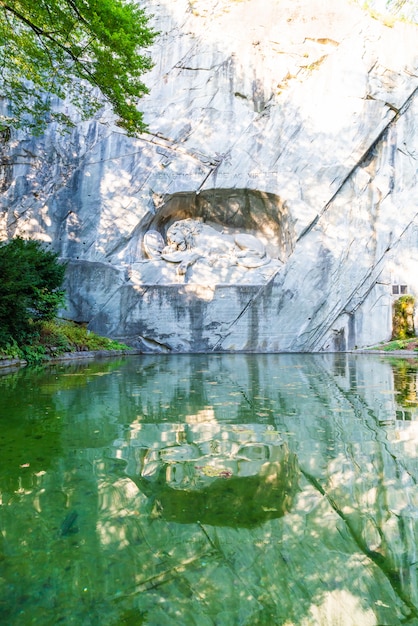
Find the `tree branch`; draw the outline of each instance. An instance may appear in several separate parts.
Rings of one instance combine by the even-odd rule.
[[[77,65],[80,69],[80,73],[81,75],[85,74],[88,78],[88,80],[96,86],[101,88],[94,75],[79,58],[78,56],[74,54],[70,47],[66,46],[56,39],[51,33],[46,31],[32,22],[22,14],[1,0],[0,1],[0,6],[11,13],[18,19],[28,26],[38,37],[47,39],[49,41],[54,45],[60,48]]]

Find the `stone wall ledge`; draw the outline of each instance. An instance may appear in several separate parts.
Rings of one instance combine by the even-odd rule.
[[[55,356],[47,356],[43,362],[44,365],[46,365],[63,362],[81,361],[95,359],[99,359],[112,358],[120,356],[129,356],[143,354],[140,350],[133,348],[132,349],[122,350],[109,350],[87,351],[66,352]],[[27,365],[27,361],[23,359],[16,359],[0,358],[0,370],[1,374],[7,373],[21,367],[25,367]]]

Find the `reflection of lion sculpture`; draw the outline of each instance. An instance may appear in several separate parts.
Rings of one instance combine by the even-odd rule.
[[[227,267],[233,265],[239,265],[249,269],[264,266],[272,260],[266,255],[266,251],[263,243],[251,234],[237,234],[233,236],[223,234],[208,225],[192,219],[186,219],[172,223],[167,232],[167,244],[162,248],[162,236],[157,247],[162,259],[175,263],[179,263],[178,274],[185,274],[188,268],[199,259],[206,260],[211,266]],[[155,239],[156,235],[154,231],[151,236]]]

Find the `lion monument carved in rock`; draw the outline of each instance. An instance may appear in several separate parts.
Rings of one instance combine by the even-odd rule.
[[[167,244],[157,231],[149,231],[144,238],[144,246],[147,256],[152,259],[160,258],[168,262],[179,264],[177,271],[181,276],[198,260],[203,260],[212,266],[225,267],[236,265],[249,269],[259,268],[270,263],[272,259],[267,254],[264,244],[257,238],[250,234],[240,233],[232,235],[221,233],[211,226],[200,221],[189,218],[174,222],[169,228],[166,235]]]

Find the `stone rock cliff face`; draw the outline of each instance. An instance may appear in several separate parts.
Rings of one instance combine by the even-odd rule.
[[[141,104],[150,130],[139,139],[129,139],[117,129],[108,110],[90,123],[78,123],[70,136],[61,136],[53,124],[40,140],[20,134],[2,138],[1,207],[1,237],[30,236],[49,242],[68,263],[66,317],[88,323],[91,330],[122,339],[149,352],[256,351],[336,351],[366,346],[391,338],[393,290],[418,295],[418,70],[417,27],[400,22],[388,26],[372,18],[348,1],[333,5],[319,0],[175,0],[152,0],[147,3],[160,36],[151,52],[156,65],[146,79],[151,91]],[[223,237],[240,244],[223,255],[188,254],[185,265],[156,256],[151,258],[144,243],[149,232],[166,244],[170,225],[191,218],[211,226]],[[272,259],[271,272],[246,266],[241,275],[233,270],[242,255],[242,243],[251,240],[266,260]],[[176,253],[184,261],[183,243]]]

